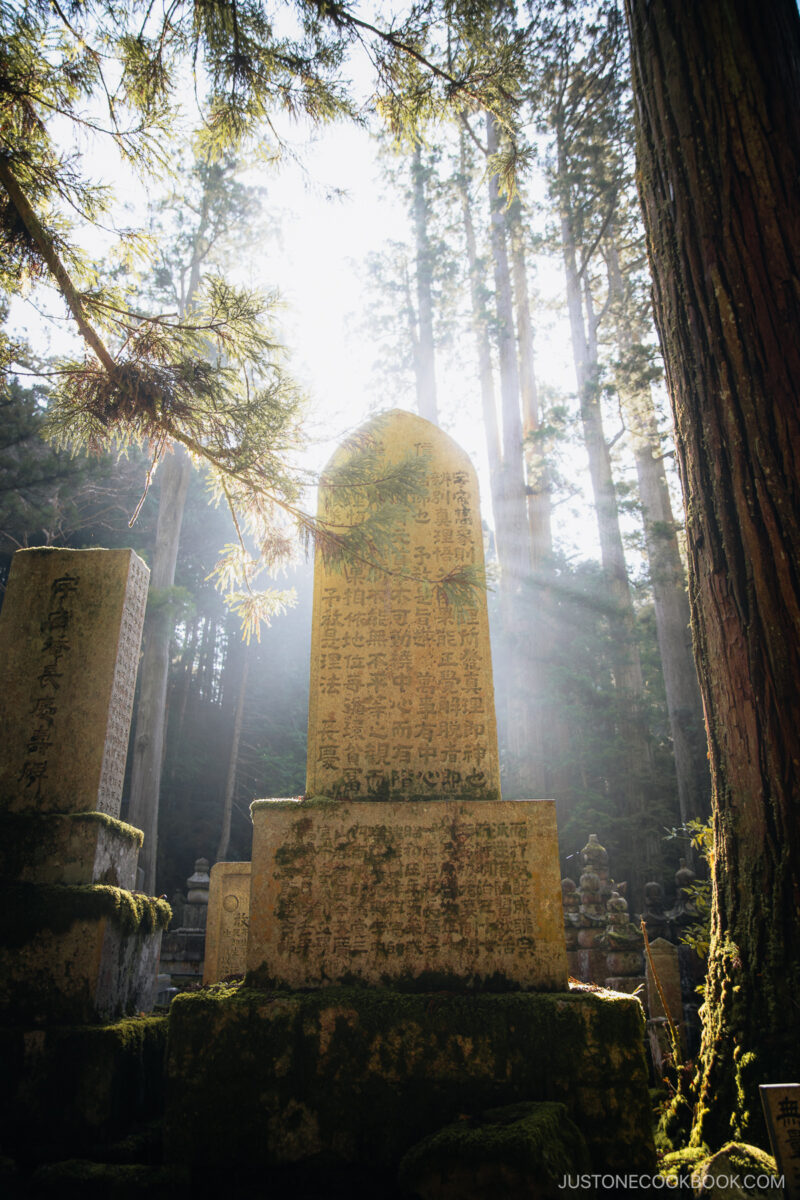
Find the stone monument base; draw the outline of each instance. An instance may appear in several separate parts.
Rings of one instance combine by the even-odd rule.
[[[567,987],[567,964],[562,915],[555,805],[551,800],[492,801],[444,797],[409,801],[258,800],[250,806],[254,825],[246,981],[257,987],[314,988],[356,982],[401,990],[560,991]]]
[[[410,994],[383,989],[331,988],[301,993],[266,993],[247,988],[220,988],[216,991],[176,997],[170,1009],[165,1142],[170,1160],[197,1170],[223,1169],[231,1163],[257,1171],[327,1156],[333,1161],[394,1170],[412,1146],[455,1120],[477,1118],[488,1109],[531,1101],[559,1102],[584,1139],[593,1171],[648,1172],[655,1167],[640,1003],[631,997],[579,989],[567,992],[460,995],[444,993]]]
[[[38,883],[89,884],[100,883],[131,890],[135,884],[137,858],[143,839],[142,831],[98,811],[84,813],[0,814],[0,877]]]
[[[25,1026],[79,1024],[113,1020],[126,1014],[151,1008],[162,932],[171,917],[167,903],[108,886],[75,887],[11,882],[0,889],[0,1023]]]

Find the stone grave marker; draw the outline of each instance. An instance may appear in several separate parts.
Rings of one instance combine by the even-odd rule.
[[[759,1090],[773,1154],[776,1160],[778,1171],[784,1178],[784,1193],[788,1200],[800,1200],[800,1083],[785,1083],[781,1084],[760,1085]]]
[[[413,517],[392,535],[392,549],[383,560],[393,572],[370,580],[366,563],[349,563],[344,571],[329,569],[319,551],[315,563],[306,795],[370,799],[447,796],[498,799],[499,769],[486,596],[478,593],[475,604],[456,613],[426,581],[440,579],[467,565],[483,569],[483,545],[476,474],[467,455],[441,430],[414,414],[396,409],[363,427],[380,448],[379,474],[388,472],[408,456],[424,456],[427,467],[427,492],[417,505]],[[321,487],[320,517],[335,524],[350,524],[361,516],[358,488]],[[328,475],[359,450],[338,450],[325,470]]]
[[[150,571],[132,550],[60,550],[45,548],[20,551],[13,557],[0,626],[0,799],[0,810],[19,812],[100,812],[116,818],[119,814],[141,634]]]
[[[251,862],[218,862],[211,868],[203,982],[207,984],[245,973],[250,906]]]
[[[21,550],[14,556],[0,622],[0,869],[4,879],[4,903],[20,915],[11,944],[0,946],[0,1018],[10,1023],[74,1023],[113,1018],[133,1009],[150,1008],[162,930],[169,918],[169,908],[160,901],[130,895],[142,833],[118,820],[133,696],[149,572],[132,550]]]
[[[394,534],[389,574],[372,578],[357,566],[331,572],[318,551],[315,571],[306,799],[298,801],[255,801],[251,808],[254,826],[247,980],[261,986],[318,987],[355,980],[377,986],[566,989],[567,973],[553,801],[501,801],[486,600],[482,591],[466,611],[453,612],[427,583],[469,565],[483,567],[483,549],[475,472],[467,456],[442,432],[414,414],[396,411],[364,427],[383,450],[379,469],[385,473],[409,454],[426,456],[428,491]],[[354,520],[340,487],[321,500],[322,517],[340,525]]]

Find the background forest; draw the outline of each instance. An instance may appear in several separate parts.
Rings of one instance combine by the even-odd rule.
[[[343,407],[336,383],[333,420],[343,427],[391,405],[414,408],[467,444],[481,473],[487,558],[494,566],[490,604],[504,796],[555,796],[565,868],[593,831],[608,848],[616,877],[628,880],[637,906],[645,879],[669,881],[689,841],[667,835],[688,820],[708,817],[710,789],[699,692],[690,644],[685,572],[678,535],[682,523],[635,183],[627,53],[621,14],[614,5],[542,6],[517,64],[517,108],[513,132],[475,102],[369,134],[375,209],[387,212],[375,251],[353,245],[348,279],[341,280],[350,309],[330,315],[358,365],[354,393]],[[270,597],[273,610],[288,605],[257,638],[240,636],[255,620],[217,561],[238,540],[228,510],[182,446],[152,470],[154,435],[122,456],[100,446],[76,457],[74,433],[58,449],[42,439],[51,411],[53,361],[32,349],[46,341],[39,325],[27,345],[14,309],[11,386],[4,397],[0,441],[0,564],[5,577],[13,550],[27,545],[134,546],[151,565],[153,575],[126,788],[128,819],[145,827],[155,805],[158,853],[149,886],[171,895],[197,858],[249,858],[249,801],[259,796],[300,794],[304,787],[311,564],[301,556]],[[268,277],[280,221],[273,200],[292,203],[284,175],[257,147],[217,155],[183,149],[180,172],[149,191],[146,221],[152,254],[137,271],[110,253],[96,265],[102,275],[149,311],[195,312],[202,290],[257,240],[268,245],[258,264]],[[293,446],[299,446],[299,393],[283,378],[280,402],[291,408]],[[291,340],[292,313],[272,326],[270,348]],[[310,467],[303,465],[295,496],[313,510]],[[318,421],[327,421],[325,387],[310,368]],[[323,223],[342,200],[319,198],[309,220]],[[513,32],[497,17],[497,58]],[[209,336],[199,347],[212,364],[221,360]]]

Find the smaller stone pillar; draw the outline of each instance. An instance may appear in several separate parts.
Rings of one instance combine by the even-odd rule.
[[[585,982],[592,982],[602,979],[607,973],[603,943],[606,920],[605,906],[601,892],[601,879],[594,871],[587,868],[580,876],[580,903],[577,939],[578,946],[577,959],[577,978]]]
[[[245,975],[246,969],[247,949],[250,909],[251,862],[219,862],[211,869],[203,983],[208,984]]]
[[[210,876],[209,871],[209,860],[205,858],[199,858],[195,863],[193,874],[187,880],[187,902],[184,907],[182,921],[182,928],[189,930],[206,929],[209,899]]]
[[[664,939],[659,938],[649,944],[650,956],[646,962],[647,998],[649,1018],[647,1026],[654,1069],[657,1077],[661,1078],[666,1060],[673,1058],[673,1051],[667,1019],[659,988],[666,1002],[666,1008],[678,1034],[680,1053],[685,1054],[686,1046],[680,973],[677,947]]]
[[[676,895],[676,903],[674,907],[667,915],[671,921],[678,939],[685,929],[693,924],[699,919],[699,915],[692,892],[692,886],[696,879],[695,873],[688,867],[684,858],[680,858],[680,866],[675,875]]]
[[[659,882],[653,880],[645,884],[642,916],[650,942],[660,937],[671,941],[671,929],[670,922],[665,910],[664,895],[663,888]]]
[[[4,920],[0,943],[0,1023],[7,1025],[69,1025],[112,1020],[130,1011],[150,1008],[161,933],[170,916],[166,903],[131,893],[142,832],[118,819],[149,571],[132,550],[67,550],[39,548],[16,552],[13,560],[0,622],[0,874]]]

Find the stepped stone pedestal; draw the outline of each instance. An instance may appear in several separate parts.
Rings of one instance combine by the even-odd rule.
[[[370,423],[333,456],[322,480],[319,517],[336,532],[373,519],[365,476],[387,480],[404,465],[424,469],[424,483],[389,536],[390,551],[379,564],[364,551],[336,572],[318,547],[315,570],[306,798],[255,801],[245,986],[176,997],[170,1010],[166,1144],[173,1161],[206,1172],[233,1161],[261,1172],[317,1158],[394,1170],[415,1145],[458,1119],[491,1126],[489,1110],[525,1102],[525,1117],[510,1122],[509,1145],[553,1125],[553,1102],[566,1106],[562,1132],[577,1127],[593,1169],[646,1171],[654,1162],[647,1101],[642,1009],[636,999],[568,990],[554,802],[501,800],[486,599],[480,587],[458,608],[452,596],[483,576],[483,549],[475,473],[467,457],[442,431],[410,413],[395,411]],[[471,1165],[479,1172],[494,1139],[485,1133]],[[220,903],[211,896],[209,930],[220,918]],[[218,864],[222,894],[230,864]]]
[[[14,555],[0,621],[0,804],[0,1021],[32,1025],[93,1022],[150,1007],[162,929],[168,920],[169,907],[157,901],[130,895],[142,833],[118,820],[149,571],[132,551],[33,549]]]

